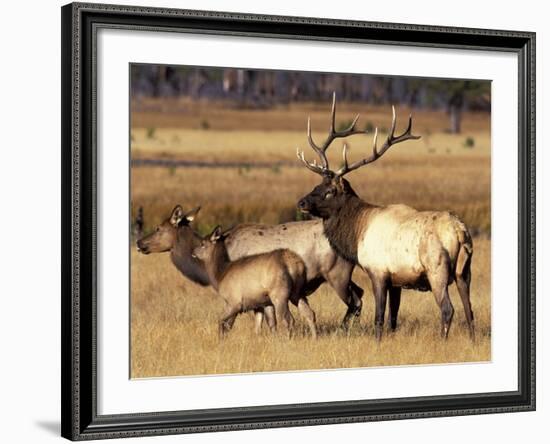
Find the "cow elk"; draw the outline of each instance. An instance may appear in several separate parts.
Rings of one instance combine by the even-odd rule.
[[[324,232],[330,243],[341,256],[363,268],[371,279],[375,298],[375,330],[377,339],[381,338],[384,321],[387,294],[389,291],[390,320],[392,331],[396,328],[402,288],[433,292],[441,312],[441,335],[447,339],[454,312],[447,288],[455,280],[463,304],[470,335],[474,339],[474,325],[470,299],[471,262],[473,251],[472,239],[466,226],[459,218],[447,212],[437,211],[419,211],[404,205],[377,206],[362,200],[344,177],[348,173],[377,160],[394,144],[420,138],[411,134],[413,116],[409,116],[408,128],[400,135],[396,136],[396,121],[395,110],[392,106],[393,117],[388,136],[381,147],[377,146],[378,129],[374,134],[372,155],[350,164],[348,160],[347,145],[343,145],[343,165],[337,170],[330,170],[326,150],[335,139],[366,133],[356,129],[358,115],[347,130],[335,131],[335,117],[336,99],[333,95],[329,136],[321,146],[317,145],[312,138],[309,120],[307,133],[309,143],[320,159],[320,163],[307,161],[302,151],[297,153],[299,158],[308,169],[322,176],[322,182],[298,202],[298,209],[323,219]]]
[[[225,242],[226,235],[222,233],[218,225],[210,236],[201,241],[200,245],[194,249],[193,255],[203,262],[211,284],[223,299],[225,303],[225,310],[219,325],[220,333],[222,337],[232,328],[236,316],[240,313],[261,308],[273,306],[276,314],[277,325],[282,326],[289,333],[294,322],[288,306],[289,302],[293,303],[306,320],[310,329],[312,336],[316,338],[315,316],[302,292],[306,282],[306,266],[300,257],[295,253],[286,249],[279,249],[271,252],[254,255],[242,258],[235,261],[230,261]]]

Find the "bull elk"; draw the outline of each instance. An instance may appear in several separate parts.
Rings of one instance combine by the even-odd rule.
[[[256,224],[238,225],[228,233],[225,242],[230,260],[234,261],[243,257],[264,253],[279,249],[288,249],[300,256],[306,265],[307,272],[303,295],[307,296],[316,291],[325,281],[334,289],[339,297],[348,307],[342,323],[343,328],[347,329],[354,317],[359,316],[361,310],[363,290],[351,280],[354,265],[334,252],[324,234],[322,222],[318,220],[312,220],[273,225],[262,225]],[[172,262],[185,277],[202,286],[211,285],[203,262],[192,255],[192,251],[201,243],[201,236],[190,226],[200,208],[185,213],[181,206],[177,205],[172,211],[171,215],[155,228],[153,232],[137,242],[137,248],[142,254],[169,252]],[[256,317],[256,330],[261,324],[263,311],[270,326],[273,322],[270,318],[270,308],[258,311]]]
[[[311,135],[311,125],[309,119],[307,133],[309,143],[320,159],[320,164],[307,162],[302,151],[297,152],[298,157],[309,170],[321,175],[323,181],[298,202],[298,209],[323,219],[324,232],[331,245],[341,256],[363,268],[371,279],[375,301],[375,331],[377,339],[381,338],[384,321],[387,293],[389,292],[390,323],[393,331],[396,327],[402,288],[433,292],[441,312],[441,335],[447,339],[454,312],[447,288],[455,280],[463,304],[470,335],[474,339],[474,325],[470,299],[471,263],[473,251],[472,239],[466,226],[458,217],[447,212],[437,211],[419,211],[404,205],[377,206],[362,200],[355,192],[343,175],[376,161],[393,145],[420,138],[411,134],[413,116],[409,116],[408,128],[400,135],[396,136],[396,119],[394,107],[392,121],[388,136],[381,147],[377,146],[378,129],[374,134],[372,152],[369,156],[350,164],[348,160],[347,145],[343,144],[343,165],[337,170],[330,170],[326,154],[327,149],[335,139],[367,133],[356,129],[358,115],[349,127],[342,131],[335,131],[336,98],[334,93],[332,105],[330,129],[327,139],[320,146],[315,143]]]
[[[211,235],[201,241],[200,245],[194,249],[193,255],[203,262],[211,284],[223,299],[225,303],[225,310],[219,323],[220,336],[224,336],[232,327],[236,317],[240,313],[267,307],[274,307],[276,315],[277,324],[289,332],[294,322],[288,306],[290,301],[297,306],[300,313],[306,319],[313,338],[316,338],[315,316],[303,294],[303,288],[306,282],[306,266],[300,257],[295,253],[287,249],[280,249],[269,252],[244,257],[235,261],[230,261],[225,242],[225,236],[218,225],[214,230]]]

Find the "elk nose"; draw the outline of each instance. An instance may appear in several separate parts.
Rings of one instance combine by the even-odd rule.
[[[306,207],[306,204],[305,199],[301,199],[298,203],[297,205],[299,209],[302,209]]]
[[[136,243],[137,251],[142,253],[146,253],[146,249],[144,245],[141,242],[141,240],[138,240]]]

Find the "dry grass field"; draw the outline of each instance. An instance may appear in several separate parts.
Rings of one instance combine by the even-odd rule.
[[[402,297],[398,327],[395,333],[387,333],[379,345],[374,338],[374,302],[368,278],[361,271],[356,270],[354,280],[365,289],[363,313],[347,335],[338,328],[346,308],[330,287],[324,285],[308,299],[316,314],[320,333],[317,340],[311,340],[305,324],[295,309],[290,307],[297,322],[293,338],[270,334],[265,326],[260,336],[255,335],[253,314],[243,314],[238,317],[232,330],[223,341],[219,341],[217,323],[224,304],[211,287],[203,288],[183,278],[173,266],[167,254],[143,256],[132,250],[131,373],[134,378],[164,376],[361,367],[373,366],[486,361],[491,358],[490,259],[490,241],[480,239],[475,241],[475,257],[472,290],[472,302],[476,320],[477,338],[474,344],[469,339],[459,296],[454,285],[451,289],[451,299],[456,311],[449,339],[444,342],[439,335],[439,311],[432,294],[405,290]]]
[[[474,234],[472,302],[476,320],[477,339],[473,345],[468,337],[462,307],[455,286],[451,286],[451,296],[456,312],[449,339],[443,342],[439,336],[439,310],[431,293],[403,291],[398,331],[386,334],[380,345],[374,340],[373,315],[374,302],[368,278],[358,269],[354,278],[365,291],[363,313],[347,335],[338,328],[346,308],[329,287],[323,285],[309,300],[317,316],[320,333],[317,341],[310,339],[296,311],[297,328],[291,340],[266,332],[256,338],[251,314],[240,315],[226,340],[219,341],[216,323],[224,305],[212,288],[203,288],[188,281],[177,272],[167,254],[141,255],[131,250],[131,375],[135,378],[146,377],[375,366],[484,361],[491,358],[490,130],[488,114],[465,114],[462,135],[452,135],[446,132],[448,117],[443,113],[414,111],[414,129],[423,139],[396,146],[374,164],[350,174],[349,179],[360,196],[375,204],[403,203],[422,209],[452,210],[466,222]],[[203,206],[194,227],[203,234],[220,222],[225,228],[243,222],[281,223],[299,218],[295,208],[296,201],[319,182],[319,178],[301,166],[294,155],[298,146],[312,159],[312,152],[307,144],[305,128],[307,115],[311,114],[315,137],[320,140],[326,135],[328,112],[325,106],[303,105],[266,111],[234,110],[203,103],[192,105],[178,101],[155,108],[154,103],[141,104],[132,114],[131,149],[132,159],[180,159],[205,162],[244,162],[241,168],[165,167],[135,166],[131,170],[132,215],[140,205],[144,209],[147,231],[167,216],[176,203],[188,208]],[[345,123],[359,110],[365,115],[359,125],[378,124],[382,130],[391,123],[390,109],[342,105],[338,112],[339,123]],[[371,139],[368,135],[349,138],[350,158],[354,159],[371,150]],[[338,141],[329,157],[334,165],[339,165],[342,145]],[[408,110],[398,109],[398,128],[406,125]],[[255,168],[254,162],[270,163],[271,167]]]

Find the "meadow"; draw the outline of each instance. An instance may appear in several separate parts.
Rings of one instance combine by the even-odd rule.
[[[317,316],[320,335],[316,341],[310,339],[296,310],[297,327],[291,340],[265,331],[259,336],[254,335],[252,314],[244,314],[238,317],[233,329],[224,341],[219,341],[216,323],[224,305],[212,288],[203,288],[185,279],[172,265],[168,254],[141,255],[131,248],[131,377],[143,377],[422,364],[485,361],[491,359],[491,301],[490,116],[486,113],[464,114],[462,134],[447,133],[448,118],[443,111],[414,111],[414,132],[422,136],[422,140],[395,146],[374,164],[349,174],[349,180],[362,198],[376,204],[404,203],[420,209],[450,210],[460,216],[468,225],[474,237],[472,299],[477,335],[475,344],[468,339],[462,307],[455,286],[451,286],[451,298],[456,311],[449,339],[443,342],[439,336],[439,310],[431,293],[403,291],[398,331],[386,334],[380,345],[374,340],[373,315],[374,302],[369,280],[361,270],[355,270],[354,280],[365,290],[363,311],[348,334],[338,328],[346,308],[329,287],[324,285],[308,299]],[[295,157],[297,147],[303,149],[309,159],[314,159],[306,138],[306,117],[311,114],[314,139],[322,140],[328,128],[328,110],[326,106],[307,104],[263,110],[235,109],[211,103],[162,100],[133,104],[130,152],[134,161],[146,159],[182,160],[206,163],[212,167],[143,166],[136,162],[131,170],[132,218],[139,207],[143,207],[146,232],[167,217],[174,206],[180,204],[186,209],[203,206],[194,226],[203,235],[218,223],[226,228],[245,222],[280,223],[301,218],[295,207],[297,200],[319,182],[319,177],[305,169]],[[346,125],[356,112],[362,112],[360,127],[370,130],[377,124],[383,136],[392,119],[389,107],[365,107],[345,104],[338,108],[338,125]],[[372,144],[371,135],[349,137],[351,160],[369,154]],[[329,159],[337,167],[341,160],[341,143],[337,141],[331,149]],[[404,128],[410,109],[398,108],[398,128]],[[226,161],[239,165],[232,167],[219,166]]]

